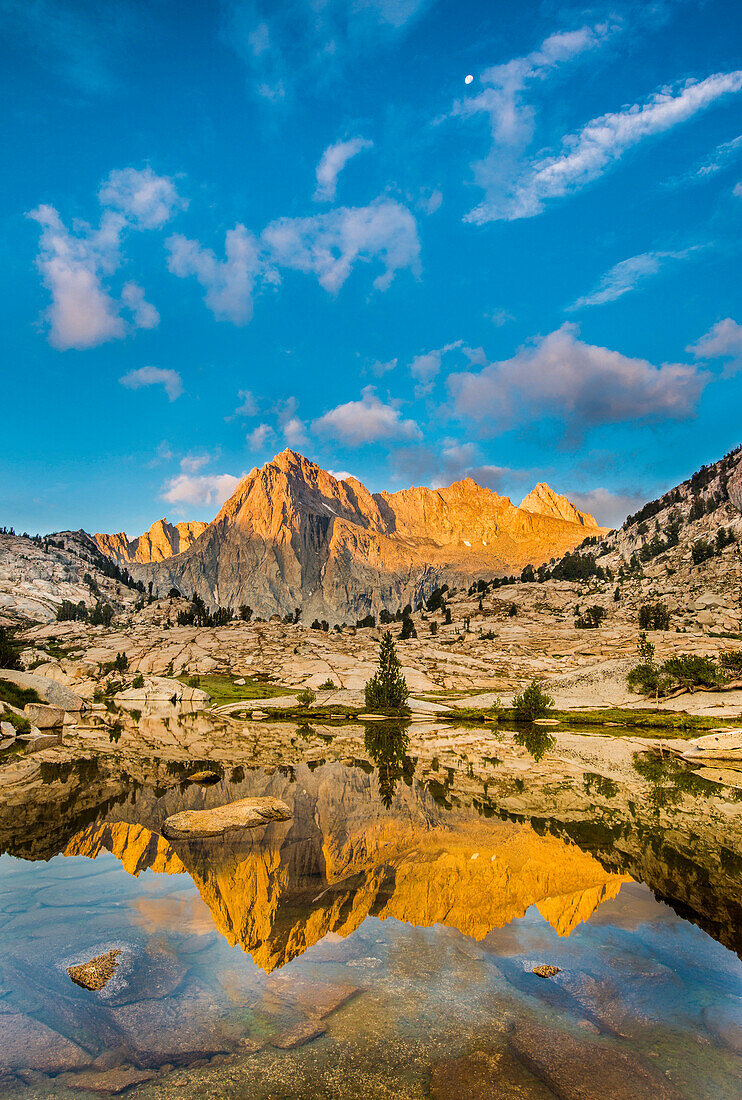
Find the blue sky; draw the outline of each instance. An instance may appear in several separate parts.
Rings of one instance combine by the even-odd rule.
[[[0,0],[6,162],[1,200],[5,409],[0,484],[0,522],[36,532],[72,527],[137,534],[158,517],[211,519],[241,475],[290,445],[336,473],[351,472],[375,491],[472,477],[517,501],[537,480],[546,480],[609,523],[738,443],[742,385],[742,14],[732,0],[668,0],[600,6],[473,0],[164,0],[106,5],[55,0]]]

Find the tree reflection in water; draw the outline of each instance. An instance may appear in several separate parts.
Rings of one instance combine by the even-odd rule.
[[[534,725],[523,730],[518,731],[514,736],[515,743],[525,748],[536,762],[540,761],[547,751],[551,750],[556,744],[556,738],[548,733],[545,729]]]
[[[411,779],[414,769],[414,763],[407,755],[409,740],[406,728],[398,723],[375,723],[367,728],[364,739],[366,751],[377,768],[380,799],[386,808],[390,808],[398,781],[404,775]]]

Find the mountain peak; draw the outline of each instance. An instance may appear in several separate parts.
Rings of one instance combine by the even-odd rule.
[[[321,468],[315,463],[293,449],[288,448],[274,456],[270,465],[277,467],[287,473],[294,470],[298,467],[302,472],[309,470],[319,472]]]
[[[598,524],[591,514],[578,510],[575,505],[564,496],[555,492],[546,482],[540,482],[534,488],[523,500],[520,505],[521,509],[529,512],[547,516],[588,527],[597,528]]]

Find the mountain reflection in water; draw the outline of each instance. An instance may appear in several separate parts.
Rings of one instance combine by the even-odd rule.
[[[168,1069],[213,1054],[269,1045],[248,1064],[253,1096],[452,1096],[446,1074],[471,1073],[444,1060],[479,1049],[491,1052],[475,1072],[495,1075],[491,1093],[543,1100],[569,1093],[539,1061],[538,1049],[561,1042],[571,1059],[600,1058],[594,1096],[624,1096],[608,1071],[613,1056],[633,1097],[730,1098],[738,1096],[742,1061],[732,1050],[742,1019],[742,966],[722,946],[742,948],[742,805],[734,791],[638,752],[637,744],[534,728],[523,733],[380,723],[311,728],[169,713],[116,717],[116,738],[99,718],[65,734],[62,745],[0,764],[0,854],[0,901],[0,1092],[6,1065],[10,1095],[25,1064],[54,1075],[67,1060],[69,1073],[104,1051],[121,1050],[123,1063],[155,1078],[137,1084],[136,1095],[178,1097],[204,1094]],[[167,842],[160,831],[172,812],[213,806],[250,795],[279,796],[292,808],[292,819],[206,843]],[[71,988],[63,966],[115,946],[122,950],[121,976],[99,994]],[[670,1089],[663,1074],[681,1063],[691,1091]],[[208,788],[187,781],[199,766],[222,777]],[[546,961],[562,968],[553,981],[533,977],[532,967]],[[53,1054],[39,1054],[42,1025],[59,1038]],[[318,1091],[316,1074],[341,1072],[343,1084]],[[664,1063],[658,1077],[651,1055],[662,1033]],[[304,1051],[326,1051],[327,1063],[308,1062]],[[328,1036],[309,1048],[302,1043],[327,1028]]]

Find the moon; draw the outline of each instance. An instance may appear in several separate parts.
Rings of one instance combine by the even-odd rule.
[[[473,82],[474,78],[472,74],[470,74],[465,77],[465,84],[469,85]]]

